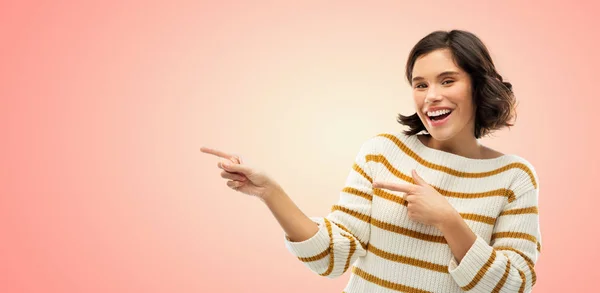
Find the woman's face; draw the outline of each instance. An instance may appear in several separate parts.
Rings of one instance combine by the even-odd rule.
[[[412,80],[413,96],[417,113],[428,132],[434,138],[441,141],[451,139],[460,133],[462,138],[469,133],[474,137],[474,106],[472,100],[472,89],[470,76],[455,64],[451,52],[447,49],[439,49],[419,57],[415,62],[412,73]]]

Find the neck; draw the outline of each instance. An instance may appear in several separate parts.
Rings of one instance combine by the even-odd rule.
[[[472,135],[464,135],[469,133],[456,134],[452,139],[450,139],[441,141],[429,136],[425,142],[426,145],[431,148],[447,152],[461,156],[476,159],[483,158],[484,156],[482,147],[477,139]]]

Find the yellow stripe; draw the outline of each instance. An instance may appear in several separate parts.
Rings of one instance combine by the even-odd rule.
[[[499,292],[504,285],[506,281],[509,274],[510,268],[510,261],[508,258],[506,266],[505,271],[502,277],[497,284],[493,290],[492,293],[496,293]]]
[[[512,247],[504,246],[497,246],[499,247],[494,247],[495,250],[505,250],[514,252],[520,255],[526,262],[531,272],[532,278],[532,287],[536,282],[536,274],[534,268],[534,264],[532,260],[526,255],[522,252]]]
[[[361,167],[356,164],[358,163],[354,163],[353,165],[353,169],[360,174],[367,180],[372,183],[373,182],[372,178],[368,175],[366,173]]]
[[[521,285],[519,289],[519,293],[523,293],[526,285],[526,277],[524,273],[520,270],[518,270],[520,276],[522,281]]]
[[[371,218],[371,223],[375,226],[382,229],[389,231],[407,236],[414,238],[431,242],[441,243],[445,244],[447,243],[444,236],[437,236],[423,233],[412,230],[395,225],[384,222],[373,218]]]
[[[474,277],[472,281],[467,285],[461,288],[466,291],[470,290],[478,284],[478,283],[483,277],[489,268],[490,268],[496,257],[496,251],[492,249],[492,254],[488,260]]]
[[[523,292],[524,288],[526,284],[526,277],[525,273],[521,270],[515,267],[520,276],[522,281],[519,292]],[[503,251],[503,254],[508,258],[509,258],[508,253],[507,255],[506,251]],[[512,249],[510,250],[514,251],[516,250]],[[533,276],[532,274],[532,278],[533,280]],[[507,260],[510,261],[510,259]],[[529,264],[528,265],[529,267]]]
[[[479,198],[495,196],[504,196],[508,197],[509,202],[515,201],[516,197],[513,191],[509,189],[502,188],[484,192],[480,193],[468,193],[456,192],[442,189],[434,185],[429,184],[441,194],[448,197],[465,198],[470,199],[475,198]],[[411,184],[415,184],[413,178],[409,176],[404,174],[399,170],[393,167],[386,158],[381,155],[367,155],[366,158],[367,161],[372,161],[382,163],[393,175],[402,180]]]
[[[368,273],[357,267],[353,267],[352,273],[366,280],[367,281],[386,288],[401,292],[414,293],[429,293],[431,292],[420,289],[397,283],[394,283],[377,277],[373,275]]]
[[[492,225],[496,224],[495,223],[496,219],[492,217],[482,215],[469,213],[459,213],[463,219],[469,220],[476,221]]]
[[[336,211],[340,211],[350,215],[354,217],[367,223],[371,223],[370,222],[371,217],[347,208],[343,206],[337,205],[333,205],[331,210],[332,212]]]
[[[379,188],[375,188],[373,191],[375,195],[379,197],[387,200],[392,201],[404,206],[408,206],[408,202],[401,197],[385,191]],[[495,218],[483,215],[468,213],[459,213],[463,219],[481,222],[484,223],[494,225],[496,220]]]
[[[536,237],[532,235],[526,233],[518,232],[496,232],[498,233],[493,233],[491,237],[491,241],[494,241],[495,239],[502,238],[513,238],[524,239],[532,242],[536,244],[538,243]]]
[[[409,265],[415,266],[426,269],[439,272],[448,274],[448,266],[446,265],[437,264],[430,262],[421,260],[414,258],[391,253],[382,250],[370,244],[368,250],[370,252],[378,256],[391,261],[402,263]]]
[[[309,262],[316,261],[322,259],[328,255],[329,253],[329,248],[326,249],[326,250],[314,256],[310,257],[298,257],[299,260],[303,262]]]
[[[346,237],[350,242],[350,248],[348,256],[346,262],[343,272],[345,272],[348,270],[350,263],[352,257],[356,249],[356,244],[353,237],[348,235],[342,234],[342,236]]]
[[[333,241],[331,224],[327,218],[323,218],[326,225],[330,240],[329,251],[330,251],[329,256],[330,256],[328,269],[324,272],[319,275],[323,276],[327,276],[330,275],[333,270],[334,264],[334,252],[332,248],[333,244]]]
[[[503,211],[499,216],[510,215],[529,214],[538,214],[538,208],[535,206],[531,206],[533,207],[530,207],[515,209]]]
[[[370,201],[372,201],[372,195],[369,194],[361,191],[355,188],[350,187],[346,187],[341,190],[344,192],[358,196],[366,199]]]
[[[537,183],[533,174],[533,173],[528,166],[522,163],[512,163],[494,170],[485,172],[464,172],[449,168],[445,166],[432,163],[422,158],[407,146],[395,136],[391,134],[380,134],[377,136],[381,136],[387,138],[396,144],[401,150],[423,166],[458,177],[467,178],[480,178],[492,176],[514,168],[520,169],[527,173],[534,187],[537,188]]]
[[[329,220],[341,229],[346,232],[350,235],[354,237],[361,245],[364,250],[367,250],[367,244],[360,241],[357,236],[353,234],[350,230],[340,223],[336,222],[337,221]]]
[[[538,252],[542,253],[541,252],[541,245],[538,241],[537,244],[537,248]]]
[[[391,193],[384,190],[385,189],[378,188],[374,188],[373,191],[374,195],[387,200],[398,203],[399,204],[405,206],[407,206],[407,202],[400,196]]]

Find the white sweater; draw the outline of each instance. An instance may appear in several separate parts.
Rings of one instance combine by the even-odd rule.
[[[471,159],[427,147],[415,136],[393,133],[374,136],[362,145],[337,203],[325,218],[311,217],[319,226],[318,232],[309,239],[301,242],[292,242],[284,236],[285,246],[311,270],[320,275],[332,278],[340,276],[352,266],[349,282],[344,289],[345,293],[432,292],[530,292],[536,280],[534,266],[541,250],[541,238],[538,213],[538,179],[532,164],[514,154],[492,159]],[[442,233],[434,227],[409,220],[405,203],[401,193],[371,187],[374,181],[387,182],[412,183],[411,169],[416,170],[423,179],[439,191],[459,213],[478,238],[458,265]]]

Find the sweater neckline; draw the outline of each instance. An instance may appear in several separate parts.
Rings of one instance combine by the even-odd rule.
[[[504,154],[500,156],[494,158],[484,159],[478,159],[470,158],[462,156],[445,151],[440,150],[429,147],[422,142],[418,137],[418,133],[417,135],[408,135],[410,141],[411,139],[413,144],[420,150],[416,153],[420,153],[425,157],[447,158],[453,161],[458,162],[470,163],[481,164],[485,164],[487,163],[492,164],[504,161],[512,155]]]

